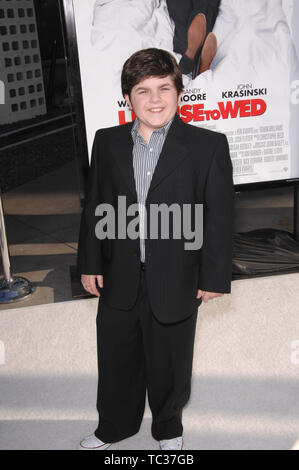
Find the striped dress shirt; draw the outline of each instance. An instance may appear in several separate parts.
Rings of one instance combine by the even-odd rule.
[[[135,182],[139,208],[139,223],[140,247],[141,261],[145,263],[145,243],[144,239],[146,234],[144,232],[145,228],[144,224],[145,212],[145,203],[148,191],[154,171],[160,155],[169,129],[173,120],[169,121],[166,125],[154,131],[151,136],[149,143],[146,142],[138,132],[139,122],[138,118],[136,118],[131,131],[134,145],[133,146],[133,162]]]

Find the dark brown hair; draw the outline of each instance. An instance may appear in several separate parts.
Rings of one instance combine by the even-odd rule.
[[[124,64],[121,76],[121,84],[123,96],[126,94],[130,95],[132,88],[141,81],[152,76],[157,76],[164,77],[170,75],[179,94],[184,89],[181,71],[174,57],[168,52],[164,50],[155,48],[149,48],[147,49],[139,50],[129,57]]]

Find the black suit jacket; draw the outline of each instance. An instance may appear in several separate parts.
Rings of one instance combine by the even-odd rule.
[[[151,307],[155,316],[163,323],[177,322],[190,316],[201,302],[196,297],[198,289],[220,293],[230,293],[231,286],[234,194],[232,174],[232,166],[227,139],[224,134],[200,128],[183,122],[177,113],[169,130],[152,178],[146,201],[148,232],[150,234],[149,205],[165,203],[169,206],[176,203],[182,208],[184,204],[203,204],[204,217],[203,230],[203,246],[196,250],[184,250],[184,243],[189,240],[183,236],[179,239],[152,239],[148,236],[145,240],[146,272],[146,280]],[[95,135],[89,172],[85,205],[82,213],[78,247],[77,268],[79,274],[102,274],[104,278],[104,287],[100,291],[104,301],[114,308],[127,310],[132,308],[136,300],[140,274],[140,239],[118,238],[101,240],[96,237],[95,227],[100,217],[95,215],[95,207],[101,203],[110,203],[118,215],[118,196],[126,196],[126,206],[137,202],[133,165],[133,142],[131,134],[132,123],[123,125],[98,130]],[[137,214],[127,218],[127,222],[136,218]]]

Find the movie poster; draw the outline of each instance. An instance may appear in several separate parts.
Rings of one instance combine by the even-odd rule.
[[[127,123],[134,119],[121,94],[120,77],[123,64],[128,57],[137,50],[149,47],[158,47],[171,52],[182,65],[185,91],[178,112],[185,122],[225,133],[229,142],[234,171],[234,184],[241,184],[295,178],[299,177],[299,108],[299,29],[294,20],[299,17],[299,2],[292,0],[185,0],[86,0],[73,0],[89,153],[96,129]],[[200,14],[204,15],[206,23],[205,39],[198,64],[191,72],[183,67],[182,57],[190,52],[187,33],[194,18],[193,29]],[[202,21],[199,19],[197,32],[201,33]]]

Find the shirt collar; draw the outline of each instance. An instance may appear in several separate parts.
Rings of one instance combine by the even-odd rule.
[[[139,125],[139,120],[140,119],[136,118],[133,125],[131,130],[131,134],[133,138],[134,142],[136,141],[137,135],[140,137],[141,137],[138,131]],[[152,132],[156,133],[160,133],[164,135],[166,137],[168,131],[174,119],[174,116],[167,124],[160,128]]]

